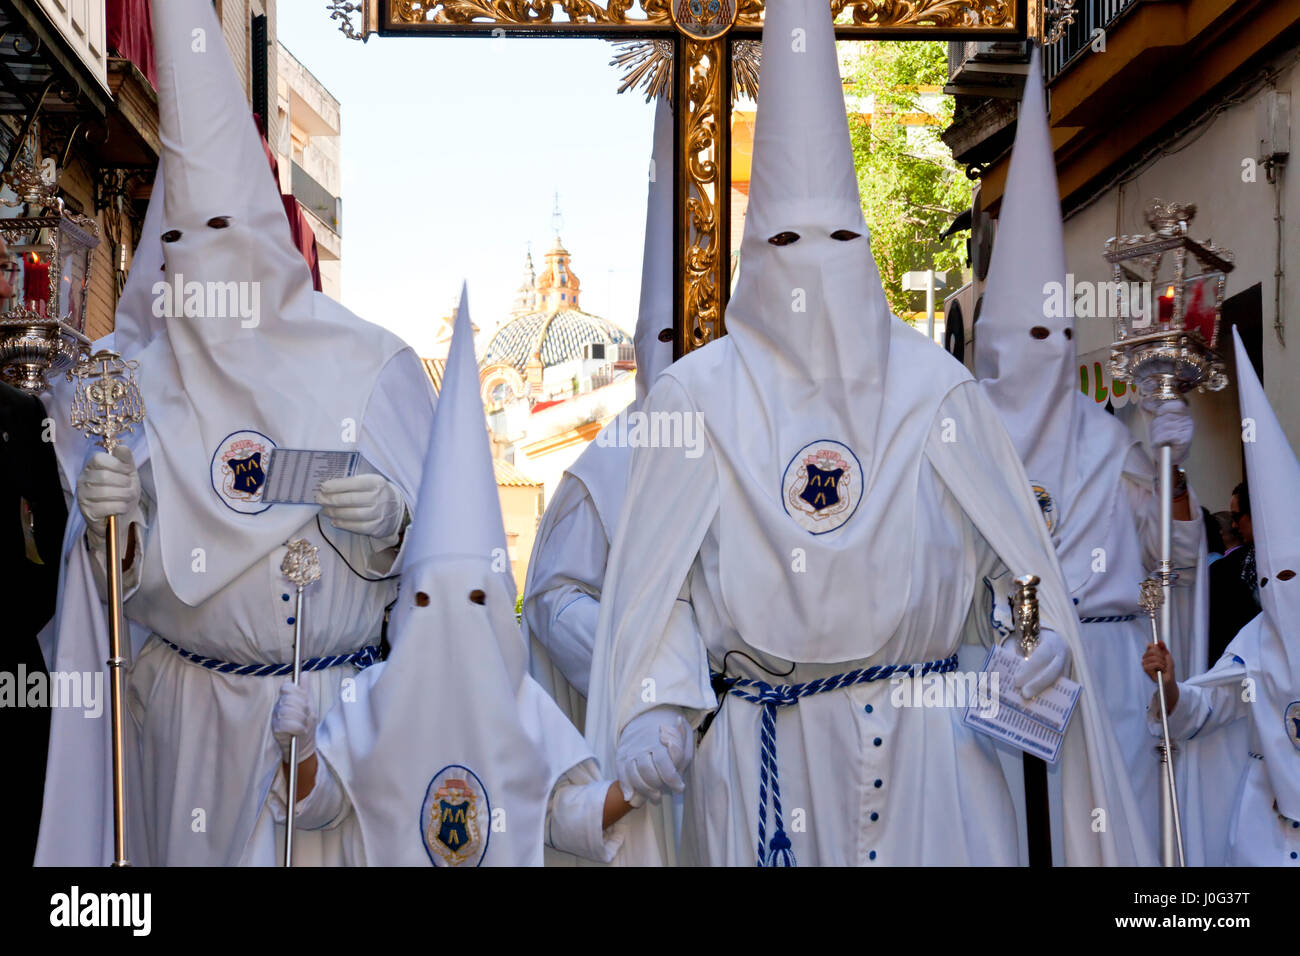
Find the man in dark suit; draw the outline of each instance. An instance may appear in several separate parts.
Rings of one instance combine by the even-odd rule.
[[[1255,554],[1248,485],[1243,481],[1233,491],[1230,506],[1231,527],[1241,541],[1238,546],[1227,550],[1223,557],[1210,566],[1210,610],[1208,667],[1219,659],[1227,645],[1242,627],[1260,612],[1255,564]]]
[[[0,578],[7,598],[0,613],[0,745],[3,749],[4,781],[0,786],[0,820],[5,821],[9,834],[0,843],[0,864],[32,866],[41,812],[49,727],[49,681],[36,635],[54,613],[62,542],[67,513],[45,409],[39,398],[0,382]],[[12,260],[0,242],[0,299],[11,297]]]

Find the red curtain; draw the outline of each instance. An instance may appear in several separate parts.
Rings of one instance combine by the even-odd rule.
[[[316,292],[322,290],[318,251],[313,230],[293,195],[281,193],[281,197],[290,227],[294,244],[302,254],[309,267]],[[267,140],[264,121],[258,114],[254,113],[253,117],[259,132],[271,172],[279,189],[278,161]]]
[[[156,88],[157,84],[156,67],[152,43],[151,13],[149,0],[107,0],[106,9],[107,21],[107,45],[118,55],[134,63]]]

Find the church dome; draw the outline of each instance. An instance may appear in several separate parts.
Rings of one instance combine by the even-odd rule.
[[[535,281],[531,289],[521,286],[511,318],[496,331],[488,345],[481,362],[482,366],[498,363],[513,365],[521,374],[533,355],[538,354],[544,369],[582,356],[586,345],[594,343],[613,345],[631,343],[630,336],[620,328],[602,317],[584,312],[579,307],[580,281],[570,267],[570,255],[557,235],[554,244],[545,257],[545,264],[536,279],[532,280],[533,267],[530,254],[525,271],[525,286]]]

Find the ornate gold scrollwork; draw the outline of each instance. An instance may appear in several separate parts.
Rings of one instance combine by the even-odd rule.
[[[683,263],[682,352],[694,349],[725,334],[720,300],[726,288],[728,257],[723,245],[719,211],[721,192],[730,185],[721,181],[723,165],[720,151],[728,139],[719,136],[720,125],[729,119],[725,64],[726,44],[723,40],[703,41],[688,40],[683,43],[685,76],[685,124],[681,144],[686,197],[687,231]]]
[[[646,16],[628,17],[635,4],[635,0],[611,0],[604,4],[589,0],[394,0],[391,10],[392,21],[399,24],[484,22],[521,25],[557,24],[567,22],[556,19],[557,7],[571,24],[626,24],[670,22],[667,0],[643,0],[642,6]]]
[[[519,25],[586,24],[631,25],[645,24],[672,25],[671,0],[608,0],[604,4],[593,0],[391,0],[390,22],[401,25],[428,23],[461,24],[483,22]],[[832,12],[843,25],[880,29],[904,27],[961,28],[988,28],[1016,26],[1017,0],[830,0]],[[756,28],[761,26],[765,0],[737,0],[736,26]],[[557,19],[557,12],[562,12],[568,20]],[[846,10],[850,13],[847,21],[841,18]],[[639,5],[640,15],[634,9]]]
[[[915,26],[987,28],[1015,25],[1016,0],[831,0],[831,8],[837,20],[847,8],[850,12],[848,24],[879,29]]]
[[[647,103],[660,96],[666,97],[672,103],[674,94],[673,79],[674,43],[671,38],[657,37],[653,39],[621,42],[615,44],[618,51],[609,63],[622,69],[622,77],[618,90],[620,94],[630,89],[644,90]],[[756,99],[761,60],[761,42],[753,40],[734,40],[731,44],[732,106],[739,98]]]

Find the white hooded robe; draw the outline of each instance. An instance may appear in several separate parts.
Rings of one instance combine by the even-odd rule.
[[[1139,585],[1159,560],[1159,503],[1151,460],[1128,428],[1079,391],[1071,302],[1061,315],[1048,310],[1050,282],[1065,287],[1066,271],[1063,231],[1058,214],[1057,181],[1044,98],[1038,49],[1031,57],[980,322],[975,364],[981,388],[1002,417],[1040,504],[1080,623],[1082,644],[1116,736],[1147,831],[1158,834],[1160,761],[1145,728],[1150,687],[1139,663],[1151,633],[1149,619],[1138,607]],[[1204,528],[1195,498],[1190,499],[1194,520],[1174,522],[1172,559],[1177,572],[1174,647],[1183,673],[1203,670],[1206,651],[1205,613],[1197,614],[1197,581],[1204,581]],[[997,620],[1009,623],[1012,582],[1007,576],[987,582],[986,607]],[[1060,821],[1060,767],[1050,770],[1054,864],[1063,863]],[[1018,761],[1007,765],[1013,793],[1021,788]],[[1033,327],[1047,332],[1041,340],[1030,334]]]
[[[601,761],[613,761],[619,735],[633,717],[656,706],[676,706],[696,725],[719,704],[710,685],[711,670],[787,685],[876,665],[912,666],[947,658],[965,642],[983,640],[975,587],[1001,567],[1040,575],[1041,619],[1071,646],[1083,692],[1064,745],[1067,858],[1081,864],[1150,862],[1153,848],[1130,824],[1136,812],[1113,750],[1108,722],[1090,697],[1092,684],[1050,541],[1007,433],[965,369],[888,313],[863,223],[828,12],[812,0],[776,0],[767,7],[752,180],[740,275],[727,315],[730,335],[681,359],[662,374],[645,402],[648,411],[700,416],[704,453],[694,459],[679,449],[636,449],[602,594],[587,733]],[[785,829],[795,861],[806,865],[1011,864],[1019,858],[1013,803],[992,743],[963,725],[959,708],[894,706],[890,681],[877,681],[813,696],[777,711],[775,735]],[[753,865],[757,856],[761,708],[728,694],[697,750],[687,783],[683,858],[699,863]],[[650,843],[630,837],[621,856],[629,863],[652,859]],[[1110,817],[1104,833],[1090,826],[1098,806]],[[682,606],[689,608],[697,627],[678,626]],[[766,816],[769,838],[776,824],[774,802]]]

